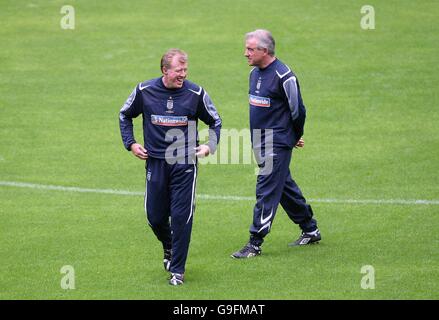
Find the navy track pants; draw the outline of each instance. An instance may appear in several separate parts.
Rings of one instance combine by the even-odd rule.
[[[252,244],[259,246],[263,243],[263,239],[270,231],[279,203],[280,203],[290,219],[295,223],[299,225],[304,232],[310,232],[317,229],[317,222],[313,218],[313,212],[311,206],[307,203],[300,189],[291,176],[289,166],[292,155],[292,149],[275,149],[271,157],[273,166],[270,174],[258,175],[256,189],[256,203],[254,209],[253,222],[250,227],[251,241]]]
[[[162,242],[164,249],[172,249],[172,258],[169,270],[173,273],[184,273],[186,261],[188,253],[195,207],[195,194],[197,171],[197,165],[195,162],[191,164],[168,164],[165,160],[153,158],[148,158],[146,166],[146,179],[145,208],[148,224],[152,229],[158,240]]]

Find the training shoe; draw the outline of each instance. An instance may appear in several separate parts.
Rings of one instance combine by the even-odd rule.
[[[301,236],[295,241],[291,243],[288,244],[288,246],[297,246],[306,245],[314,243],[318,243],[321,239],[321,235],[318,229],[317,230],[311,233],[308,233],[302,232]]]
[[[163,262],[165,270],[168,271],[170,270],[170,266],[172,255],[172,249],[164,249],[164,255]]]
[[[253,245],[249,242],[239,251],[236,252],[231,255],[232,258],[238,258],[236,259],[245,258],[249,258],[260,255],[261,253],[261,248],[258,246]]]
[[[172,285],[176,286],[181,285],[184,283],[184,274],[173,273],[172,272],[169,280],[169,284]]]

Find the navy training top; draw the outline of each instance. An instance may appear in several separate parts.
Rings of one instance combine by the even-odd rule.
[[[272,63],[265,68],[261,69],[256,67],[251,70],[249,78],[249,97],[250,125],[253,148],[258,148],[265,147],[265,129],[273,129],[273,148],[293,148],[296,144],[303,134],[306,112],[302,99],[298,80],[289,67],[276,58]],[[261,138],[256,138],[257,132],[261,132]]]
[[[142,114],[143,122],[144,146],[151,158],[166,159],[171,153],[175,156],[192,157],[195,153],[194,147],[198,145],[198,138],[197,125],[199,119],[209,126],[209,140],[208,144],[213,154],[220,140],[220,131],[222,123],[216,109],[207,92],[201,87],[185,79],[182,88],[172,89],[166,88],[161,77],[140,83],[133,91],[121,109],[119,116],[120,131],[125,148],[129,151],[132,144],[137,142],[134,137],[132,119]]]

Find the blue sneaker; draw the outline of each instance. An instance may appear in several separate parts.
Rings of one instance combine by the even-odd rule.
[[[240,259],[245,258],[249,258],[257,256],[261,254],[261,247],[253,245],[249,242],[240,250],[232,254],[231,257],[234,258]]]
[[[172,272],[169,280],[169,284],[172,285],[176,286],[181,285],[184,283],[184,274],[173,273]]]
[[[321,240],[321,235],[318,229],[314,231],[309,233],[302,232],[301,236],[295,241],[288,244],[288,246],[297,246],[306,245],[310,244],[317,243]]]

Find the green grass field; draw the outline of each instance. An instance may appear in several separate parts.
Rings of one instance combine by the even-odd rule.
[[[439,68],[439,3],[435,1],[231,1],[41,1],[1,1],[0,10],[0,299],[439,299],[439,112],[438,108]],[[235,261],[228,256],[247,242],[254,201],[198,198],[184,287],[169,287],[162,265],[162,249],[146,222],[142,196],[94,193],[18,187],[18,183],[97,189],[124,190],[141,193],[144,189],[144,164],[123,149],[118,126],[118,111],[137,83],[160,75],[159,60],[165,50],[179,46],[190,54],[189,79],[203,86],[209,92],[223,120],[223,129],[248,129],[247,85],[249,68],[244,57],[244,34],[257,28],[271,29],[277,44],[277,56],[297,72],[308,113],[304,149],[295,151],[290,170],[314,209],[324,240],[318,245],[290,249],[286,244],[299,235],[299,228],[288,220],[284,211],[279,209],[261,256],[247,261]],[[197,194],[254,197],[255,184],[254,165],[200,165]],[[364,30],[360,27],[361,7],[366,4],[375,6],[375,30]],[[62,30],[60,8],[67,3],[75,7],[75,30]],[[60,269],[67,264],[75,269],[75,290],[62,290]],[[361,267],[368,264],[375,268],[375,289],[363,289]],[[141,118],[135,121],[137,138],[141,138]],[[414,200],[430,200],[421,205]]]

